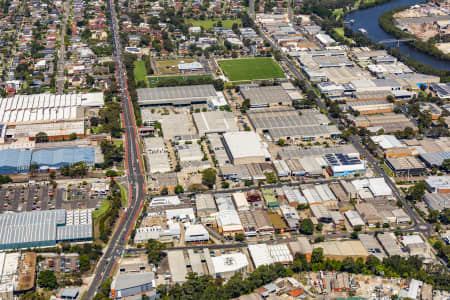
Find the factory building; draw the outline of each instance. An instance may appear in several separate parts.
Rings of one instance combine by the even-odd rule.
[[[113,280],[111,284],[111,294],[113,299],[117,299],[126,298],[147,293],[152,291],[156,286],[154,272],[143,272],[141,273],[132,273],[118,274]]]
[[[97,163],[100,163],[99,157],[96,158],[95,148],[91,147],[70,147],[66,148],[60,148],[37,150],[32,153],[31,162],[36,163],[39,168],[44,167],[52,169],[58,169],[63,166],[67,165],[71,165],[81,161],[85,162],[88,166],[92,166]]]
[[[355,240],[351,241],[332,241],[313,244],[314,249],[318,248],[322,248],[323,250],[324,259],[344,260],[346,257],[350,257],[354,259],[363,258],[365,262],[369,254],[365,248],[359,240]]]
[[[363,160],[361,160],[358,154],[354,155],[348,154],[332,153],[334,154],[328,154],[324,155],[324,158],[327,163],[329,167],[329,172],[331,176],[339,177],[357,174],[361,174],[365,172],[365,165]]]
[[[283,264],[287,264],[292,263],[293,257],[287,245],[287,244],[270,245],[264,244],[252,244],[248,246],[248,250],[251,257],[256,268],[263,265],[269,265],[274,263],[279,262]]]
[[[37,211],[18,213],[4,214],[0,215],[0,228],[3,228],[0,232],[0,250],[6,250],[24,248],[48,247],[54,246],[59,242],[66,242],[89,241],[93,239],[92,216],[91,210],[84,210],[74,215],[63,209],[57,209],[46,211]]]
[[[267,145],[264,144],[259,135],[253,132],[230,132],[223,135],[224,140],[224,144],[229,155],[232,160],[233,164],[238,165],[242,164],[259,163],[263,163],[270,160],[270,154],[267,149]]]
[[[408,156],[406,157],[393,157],[386,159],[386,163],[392,170],[396,176],[418,176],[426,172],[426,167],[417,157],[413,156]]]
[[[0,174],[28,173],[31,159],[32,151],[27,149],[22,150],[16,149],[6,149],[4,150],[0,150]]]
[[[185,242],[208,242],[209,240],[209,234],[202,224],[187,224],[185,230]]]
[[[220,256],[211,257],[212,263],[214,268],[215,276],[227,279],[231,278],[235,274],[239,272],[241,273],[245,273],[249,266],[248,261],[244,253],[232,253],[230,254],[224,254]]]
[[[168,87],[146,88],[137,89],[138,101],[139,105],[143,106],[154,105],[162,105],[166,104],[177,105],[186,105],[198,103],[207,103],[213,98],[218,97],[213,85],[195,85],[191,86]]]

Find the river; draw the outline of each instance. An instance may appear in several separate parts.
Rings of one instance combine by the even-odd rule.
[[[367,32],[367,36],[374,41],[377,42],[381,40],[392,39],[396,38],[386,33],[379,25],[378,20],[379,16],[385,12],[400,6],[405,6],[425,2],[422,0],[397,0],[366,9],[357,10],[348,14],[345,19],[347,22],[353,19],[354,23],[352,24],[348,23],[347,26],[356,32],[360,28],[364,28]],[[450,70],[450,61],[442,61],[438,60],[433,57],[418,51],[410,47],[405,43],[400,43],[399,49],[403,54],[412,58],[418,61],[426,64],[438,69]],[[397,45],[391,44],[393,46]]]

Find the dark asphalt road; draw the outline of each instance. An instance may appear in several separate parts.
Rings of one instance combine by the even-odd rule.
[[[117,259],[120,257],[125,246],[127,238],[132,228],[139,213],[144,197],[144,177],[140,160],[140,155],[132,104],[127,91],[126,76],[122,58],[122,50],[119,39],[119,30],[114,5],[111,0],[107,0],[108,9],[111,15],[111,29],[114,47],[114,57],[117,64],[117,77],[121,95],[125,135],[126,159],[125,157],[128,176],[127,175],[129,186],[129,206],[126,212],[120,221],[118,228],[111,237],[103,255],[97,265],[92,282],[88,290],[84,295],[84,299],[92,299],[96,293],[101,283],[109,277]]]

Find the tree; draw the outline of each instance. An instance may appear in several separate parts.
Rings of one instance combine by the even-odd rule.
[[[229,188],[230,184],[228,183],[230,182],[224,181],[223,180],[221,184],[222,188],[226,189]]]
[[[245,237],[243,233],[236,233],[234,237],[235,240],[238,241],[244,241]]]
[[[305,218],[301,223],[300,228],[300,232],[303,234],[308,235],[312,235],[314,231],[314,225],[312,221],[308,218]]]
[[[323,248],[319,248],[321,247],[313,249],[311,257],[311,263],[321,263],[323,260]]]
[[[446,225],[450,224],[450,208],[445,208],[445,209],[441,211],[440,215],[440,219],[442,223]]]
[[[149,263],[151,263],[155,265],[158,265],[164,256],[165,255],[163,251],[166,249],[166,245],[156,240],[151,239],[147,242],[146,247],[148,254],[148,259]]]
[[[358,232],[357,231],[353,231],[350,236],[352,239],[358,239]]]
[[[167,187],[163,187],[160,193],[162,195],[168,195],[168,188]]]
[[[442,164],[443,171],[444,169],[446,172],[450,172],[450,159],[445,159]]]
[[[215,185],[216,181],[216,177],[217,173],[215,169],[211,168],[207,168],[209,169],[205,169],[202,173],[202,180],[203,184],[204,184],[210,188],[211,188]]]
[[[426,184],[423,182],[419,182],[414,185],[414,186],[409,188],[407,198],[410,200],[416,201],[421,200],[423,199],[426,188]]]
[[[320,232],[321,232],[323,228],[323,224],[319,222],[316,227],[316,230]]]
[[[75,133],[71,133],[69,139],[72,140],[76,140],[77,138],[77,134]]]
[[[58,286],[56,277],[53,271],[47,270],[43,271],[41,271],[38,276],[38,283],[41,288],[52,290],[56,289]]]
[[[175,193],[178,194],[184,193],[184,189],[181,185],[177,185],[174,190]]]
[[[36,134],[35,139],[36,143],[44,143],[49,141],[47,133],[43,132],[40,132]]]
[[[107,170],[105,174],[107,178],[108,177],[117,177],[119,175],[117,171],[113,170]]]
[[[346,257],[342,262],[342,264],[341,271],[346,272],[353,273],[355,270],[355,264],[354,260],[350,257]]]
[[[280,138],[278,141],[278,145],[282,147],[283,146],[284,146],[286,141],[284,139]]]
[[[85,272],[89,270],[90,268],[90,261],[89,257],[85,254],[84,254],[79,257],[80,270],[83,272]]]

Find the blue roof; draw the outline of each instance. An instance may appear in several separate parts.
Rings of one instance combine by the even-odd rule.
[[[31,150],[7,149],[5,150],[0,150],[0,174],[5,174],[24,173],[28,172],[30,164],[31,158]]]
[[[65,165],[71,165],[78,162],[83,161],[89,165],[93,165],[95,161],[95,153],[94,148],[90,147],[72,147],[70,148],[64,148],[50,149],[40,150],[33,152],[31,161],[37,163],[38,167],[46,166],[52,168],[59,168]]]

